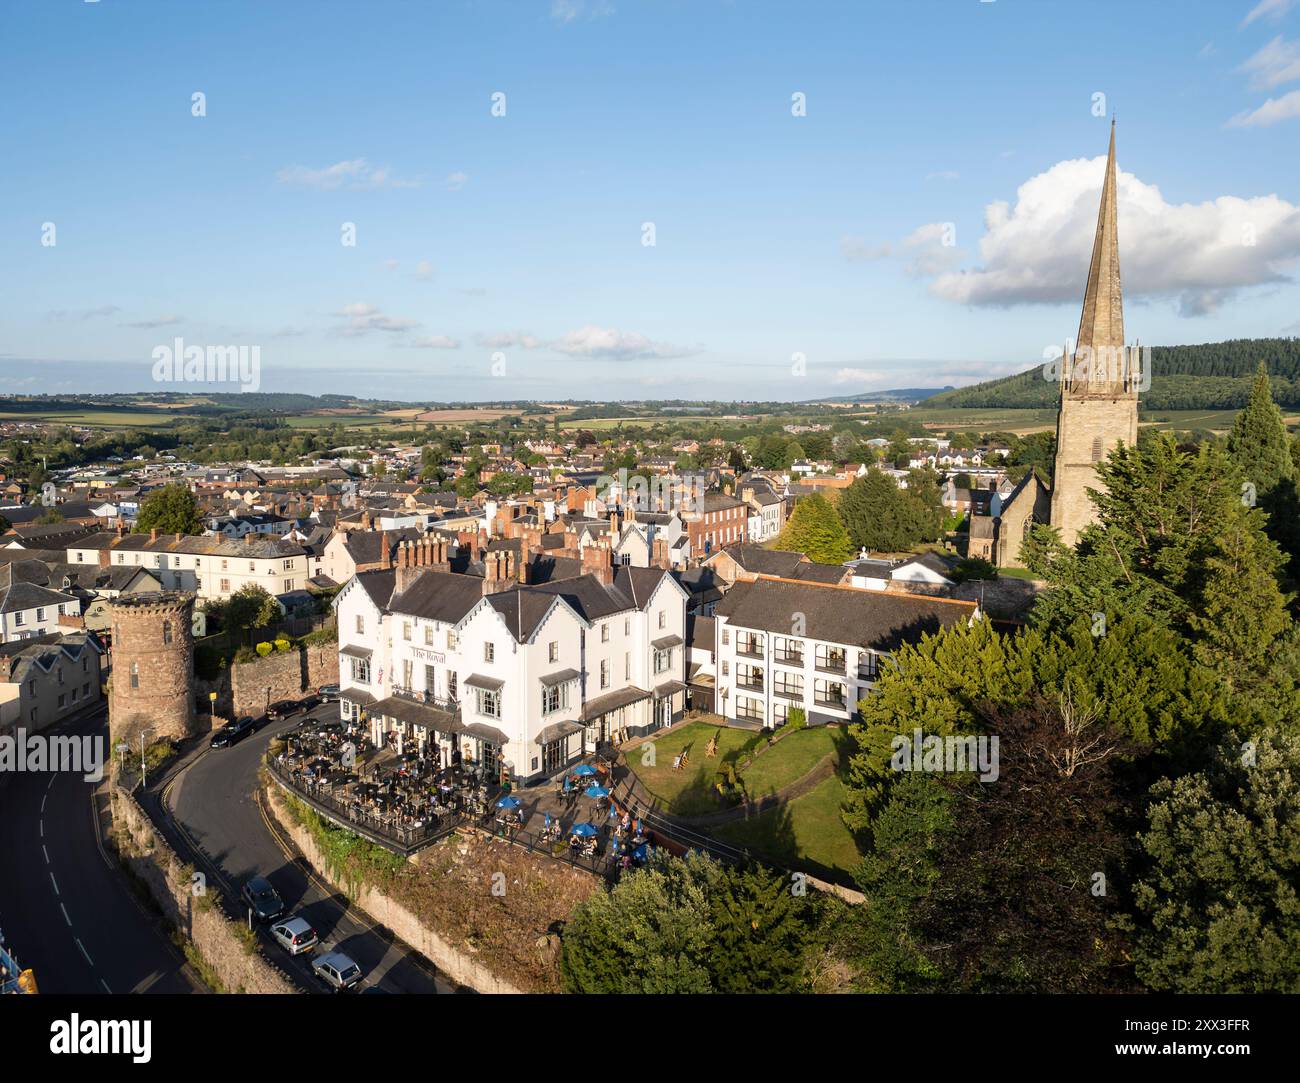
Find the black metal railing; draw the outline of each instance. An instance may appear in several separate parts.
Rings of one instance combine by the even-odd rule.
[[[284,787],[319,813],[338,824],[387,848],[406,855],[426,846],[460,828],[480,823],[485,817],[464,811],[450,811],[432,814],[418,826],[402,823],[395,815],[365,808],[358,800],[342,797],[334,786],[327,782],[315,782],[287,769],[275,759],[269,759],[266,764],[270,772]]]

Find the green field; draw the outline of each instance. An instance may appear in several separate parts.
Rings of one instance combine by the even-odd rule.
[[[752,850],[757,855],[788,866],[803,866],[818,876],[842,882],[850,879],[861,858],[852,835],[844,824],[840,814],[846,796],[843,781],[832,775],[808,793],[784,806],[764,813],[752,819],[726,825],[713,832],[719,839],[739,848]]]
[[[44,413],[21,411],[0,411],[0,421],[14,421],[41,424],[84,426],[109,429],[120,428],[149,428],[163,430],[171,427],[176,421],[197,421],[197,415],[168,410],[107,410],[55,411]]]

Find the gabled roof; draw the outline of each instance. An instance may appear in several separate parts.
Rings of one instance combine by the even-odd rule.
[[[762,579],[752,582],[737,582],[718,604],[714,615],[726,618],[734,626],[790,635],[798,614],[802,614],[803,634],[810,639],[891,652],[906,642],[917,642],[921,636],[972,618],[977,609],[976,603],[772,579]]]

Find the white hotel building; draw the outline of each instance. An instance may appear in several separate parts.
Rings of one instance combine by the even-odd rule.
[[[979,619],[978,606],[971,602],[788,579],[763,577],[735,583],[714,608],[715,711],[728,718],[772,728],[784,725],[792,708],[803,708],[808,724],[851,721],[858,716],[857,704],[873,686],[882,665],[901,645],[965,620]]]
[[[67,548],[67,563],[74,565],[145,568],[155,574],[164,589],[192,592],[202,599],[225,599],[249,584],[263,587],[272,597],[305,588],[310,574],[306,551],[298,544],[265,535],[249,533],[240,540],[211,536],[131,533],[106,531],[82,538]]]
[[[398,567],[359,573],[348,581],[335,600],[339,633],[341,709],[345,718],[366,718],[374,742],[398,733],[403,746],[438,742],[444,761],[481,764],[521,781],[551,775],[604,743],[657,729],[679,718],[684,706],[686,592],[668,573],[656,568],[619,567],[545,584],[525,585],[514,580],[510,551],[487,551],[485,578],[415,564],[423,550],[409,544],[399,551]]]

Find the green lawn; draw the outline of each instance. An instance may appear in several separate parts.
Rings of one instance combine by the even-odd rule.
[[[830,777],[803,796],[780,808],[772,810],[752,819],[723,826],[711,832],[722,841],[738,847],[751,849],[758,858],[766,857],[775,862],[794,867],[805,867],[815,875],[840,881],[849,880],[861,858],[852,835],[844,825],[839,813],[846,797],[844,785],[838,777]]]
[[[693,722],[676,729],[653,741],[655,764],[649,767],[645,762],[645,744],[628,752],[627,760],[647,789],[659,799],[670,813],[686,816],[700,815],[719,810],[719,805],[713,783],[718,770],[728,762],[735,762],[766,741],[766,735],[739,729],[717,726],[702,722]],[[674,758],[684,749],[688,752],[688,765],[680,771],[673,771]],[[706,757],[705,750],[709,739],[716,734],[718,738],[718,755],[713,758]]]
[[[742,775],[747,793],[752,800],[775,793],[807,774],[824,756],[835,751],[837,740],[843,732],[824,726],[794,732],[770,748],[764,751]]]

